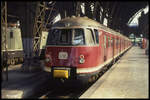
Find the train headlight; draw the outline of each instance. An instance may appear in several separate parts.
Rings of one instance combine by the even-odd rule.
[[[81,64],[83,64],[85,62],[84,55],[80,55],[79,62]]]
[[[45,62],[51,62],[51,56],[50,55],[46,55]]]
[[[51,59],[47,58],[46,57],[45,62],[50,62],[50,60]]]

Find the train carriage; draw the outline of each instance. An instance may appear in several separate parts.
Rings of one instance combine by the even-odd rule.
[[[2,56],[3,59],[2,60],[3,63],[7,63],[8,65],[11,64],[15,64],[19,62],[23,62],[23,56],[24,58],[23,50],[22,41],[21,32],[20,28],[14,27],[8,27],[7,30],[6,36],[5,38],[5,34],[4,36],[5,30],[4,32],[5,28],[3,26],[1,31],[2,35],[2,41],[3,41],[5,40],[6,37],[6,40],[7,40],[6,45],[7,49],[7,53],[8,57],[7,55],[8,58],[5,57],[7,56]],[[2,48],[1,53],[5,55],[6,53],[5,46],[3,43],[1,46]]]
[[[114,61],[117,57],[128,49],[131,45],[128,45],[125,49],[121,49],[121,43],[123,43],[118,40],[124,39],[129,43],[131,42],[128,38],[124,36],[119,33],[112,30],[102,25],[97,22],[86,17],[72,17],[70,18],[66,18],[59,21],[54,24],[49,32],[46,46],[45,55],[45,65],[44,70],[51,73],[51,77],[55,79],[73,79],[88,82],[95,78],[104,66]]]

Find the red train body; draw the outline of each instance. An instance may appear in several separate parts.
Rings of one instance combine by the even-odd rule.
[[[145,49],[147,45],[147,42],[146,38],[142,38],[142,47],[141,45],[142,49]]]
[[[46,47],[45,56],[45,68],[44,66],[45,71],[46,71],[50,72],[52,77],[54,78],[61,79],[72,79],[84,81],[89,81],[92,77],[97,75],[101,70],[104,66],[112,62],[120,55],[124,52],[131,47],[131,41],[126,37],[117,32],[114,31],[102,25],[97,22],[86,17],[73,17],[69,18],[66,18],[55,23],[49,33]]]

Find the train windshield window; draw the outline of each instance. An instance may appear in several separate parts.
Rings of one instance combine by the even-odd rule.
[[[50,30],[48,35],[47,44],[48,45],[61,45],[70,44],[71,42],[71,36],[72,30],[70,29],[52,29],[54,30]]]
[[[70,29],[64,29],[60,30],[61,32],[59,42],[59,44],[70,44],[71,42],[71,36],[72,30]]]
[[[50,30],[48,35],[47,44],[48,45],[56,45],[57,41],[59,37],[60,31],[57,29],[52,29],[54,30]]]
[[[85,44],[84,36],[84,32],[83,29],[54,29],[49,31],[47,42],[47,45],[81,45]]]
[[[84,33],[83,29],[74,29],[73,34],[74,32],[74,35],[72,43],[74,45],[84,45],[85,43],[84,38],[84,34],[82,33]]]

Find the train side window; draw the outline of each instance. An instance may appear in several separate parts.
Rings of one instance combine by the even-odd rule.
[[[108,48],[110,45],[110,37],[108,35]]]
[[[113,37],[111,37],[111,46],[113,46]]]
[[[110,47],[112,43],[112,39],[111,41],[112,37],[108,37],[109,44],[107,45]]]
[[[116,40],[115,42],[115,38],[113,38],[113,45],[114,47]]]
[[[98,30],[94,29],[96,39],[96,43],[99,44],[99,34]]]
[[[13,38],[13,31],[10,31],[10,38]]]
[[[120,45],[122,45],[122,40],[120,38],[119,41]]]
[[[106,42],[107,38],[105,34],[104,36],[104,48],[106,48]]]
[[[94,43],[94,37],[92,33],[92,30],[87,28],[86,31],[86,44],[89,45],[93,45]]]
[[[116,45],[118,48],[118,42],[119,42],[117,38],[116,40]]]

